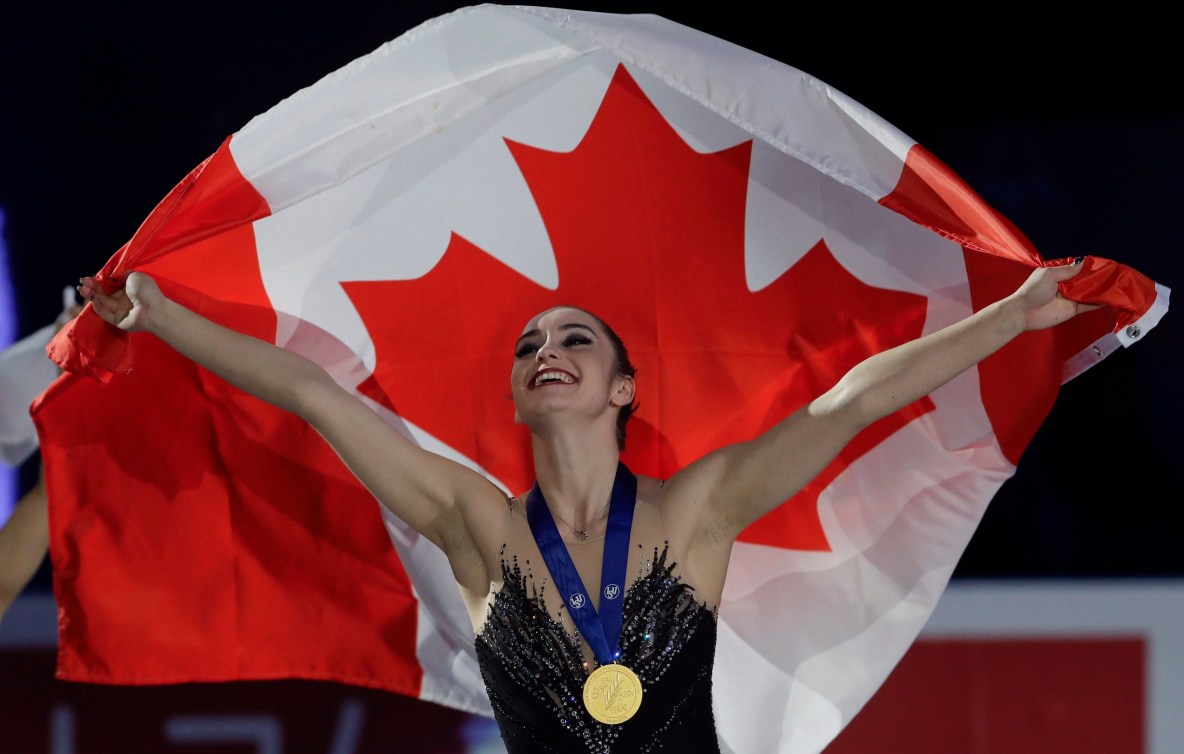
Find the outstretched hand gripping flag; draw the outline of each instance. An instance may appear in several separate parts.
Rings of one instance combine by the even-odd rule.
[[[594,310],[622,334],[637,364],[640,405],[623,459],[638,473],[665,477],[713,448],[752,437],[829,387],[853,364],[878,351],[950,324],[1014,290],[1044,259],[1021,234],[924,148],[842,93],[797,69],[660,17],[479,4],[431,20],[286,99],[233,134],[165,198],[97,276],[114,287],[133,269],[151,274],[167,294],[216,321],[310,357],[416,443],[465,463],[516,495],[531,485],[529,438],[514,421],[508,378],[513,342],[529,316],[564,302]],[[299,677],[376,687],[488,715],[468,619],[442,553],[375,502],[316,433],[298,419],[245,395],[147,335],[119,333],[88,310],[51,342],[50,355],[68,371],[32,405],[48,476],[55,589],[60,609],[60,679],[135,684]],[[749,528],[735,547],[722,605],[715,681],[720,738],[726,751],[819,752],[877,690],[927,620],[991,497],[1009,477],[1065,381],[1149,332],[1168,308],[1168,290],[1122,264],[1091,256],[1063,292],[1102,307],[1051,330],[1029,333],[928,397],[866,429],[812,485]]]

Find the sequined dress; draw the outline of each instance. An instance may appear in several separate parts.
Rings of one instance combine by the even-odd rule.
[[[475,643],[478,661],[496,719],[509,754],[541,754],[550,752],[608,754],[715,754],[719,752],[712,706],[712,672],[716,640],[716,615],[694,598],[693,589],[673,574],[674,564],[667,565],[665,547],[660,553],[655,549],[652,569],[633,583],[624,598],[619,660],[639,675],[644,691],[642,706],[633,718],[611,726],[594,720],[582,706],[582,688],[587,675],[578,638],[546,612],[541,593],[547,585],[538,586],[518,562],[502,561],[504,584],[491,605],[487,621]]]

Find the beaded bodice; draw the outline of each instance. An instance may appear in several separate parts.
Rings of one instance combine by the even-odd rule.
[[[638,674],[644,690],[641,708],[632,719],[617,725],[598,723],[583,707],[581,690],[591,668],[586,667],[579,636],[570,632],[546,610],[543,594],[547,584],[536,585],[528,564],[502,559],[503,585],[490,605],[488,618],[476,641],[477,655],[489,697],[509,754],[556,752],[588,752],[598,754],[656,754],[660,752],[719,752],[712,709],[711,680],[716,638],[716,615],[694,598],[693,589],[673,573],[675,565],[666,563],[669,548],[655,549],[651,569],[634,582],[624,597],[619,660]]]

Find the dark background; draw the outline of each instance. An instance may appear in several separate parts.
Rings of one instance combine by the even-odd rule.
[[[743,45],[805,71],[864,104],[933,152],[1030,237],[1046,259],[1089,253],[1123,262],[1171,289],[1181,280],[1179,177],[1184,173],[1184,108],[1174,19],[1149,4],[1078,5],[1065,12],[1043,11],[1038,3],[917,3],[886,8],[847,3],[571,3],[563,7],[619,12],[653,12]],[[423,21],[461,6],[436,2],[407,3],[340,0],[315,6],[286,2],[217,2],[184,5],[5,3],[0,12],[0,201],[22,336],[52,321],[60,311],[60,289],[101,267],[175,183],[255,114]],[[1031,577],[1152,577],[1184,575],[1181,451],[1181,332],[1178,313],[1170,312],[1148,337],[1069,383],[1012,477],[995,497],[954,578]],[[22,484],[32,484],[36,459],[22,467]],[[49,588],[48,564],[32,588]]]

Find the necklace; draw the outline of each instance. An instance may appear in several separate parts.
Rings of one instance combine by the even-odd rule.
[[[552,515],[571,530],[575,535],[579,536],[582,541],[587,542],[590,538],[589,528],[579,529],[568,522],[552,510]],[[608,510],[611,504],[611,496],[610,499],[601,511],[587,523],[588,527],[599,520]]]

